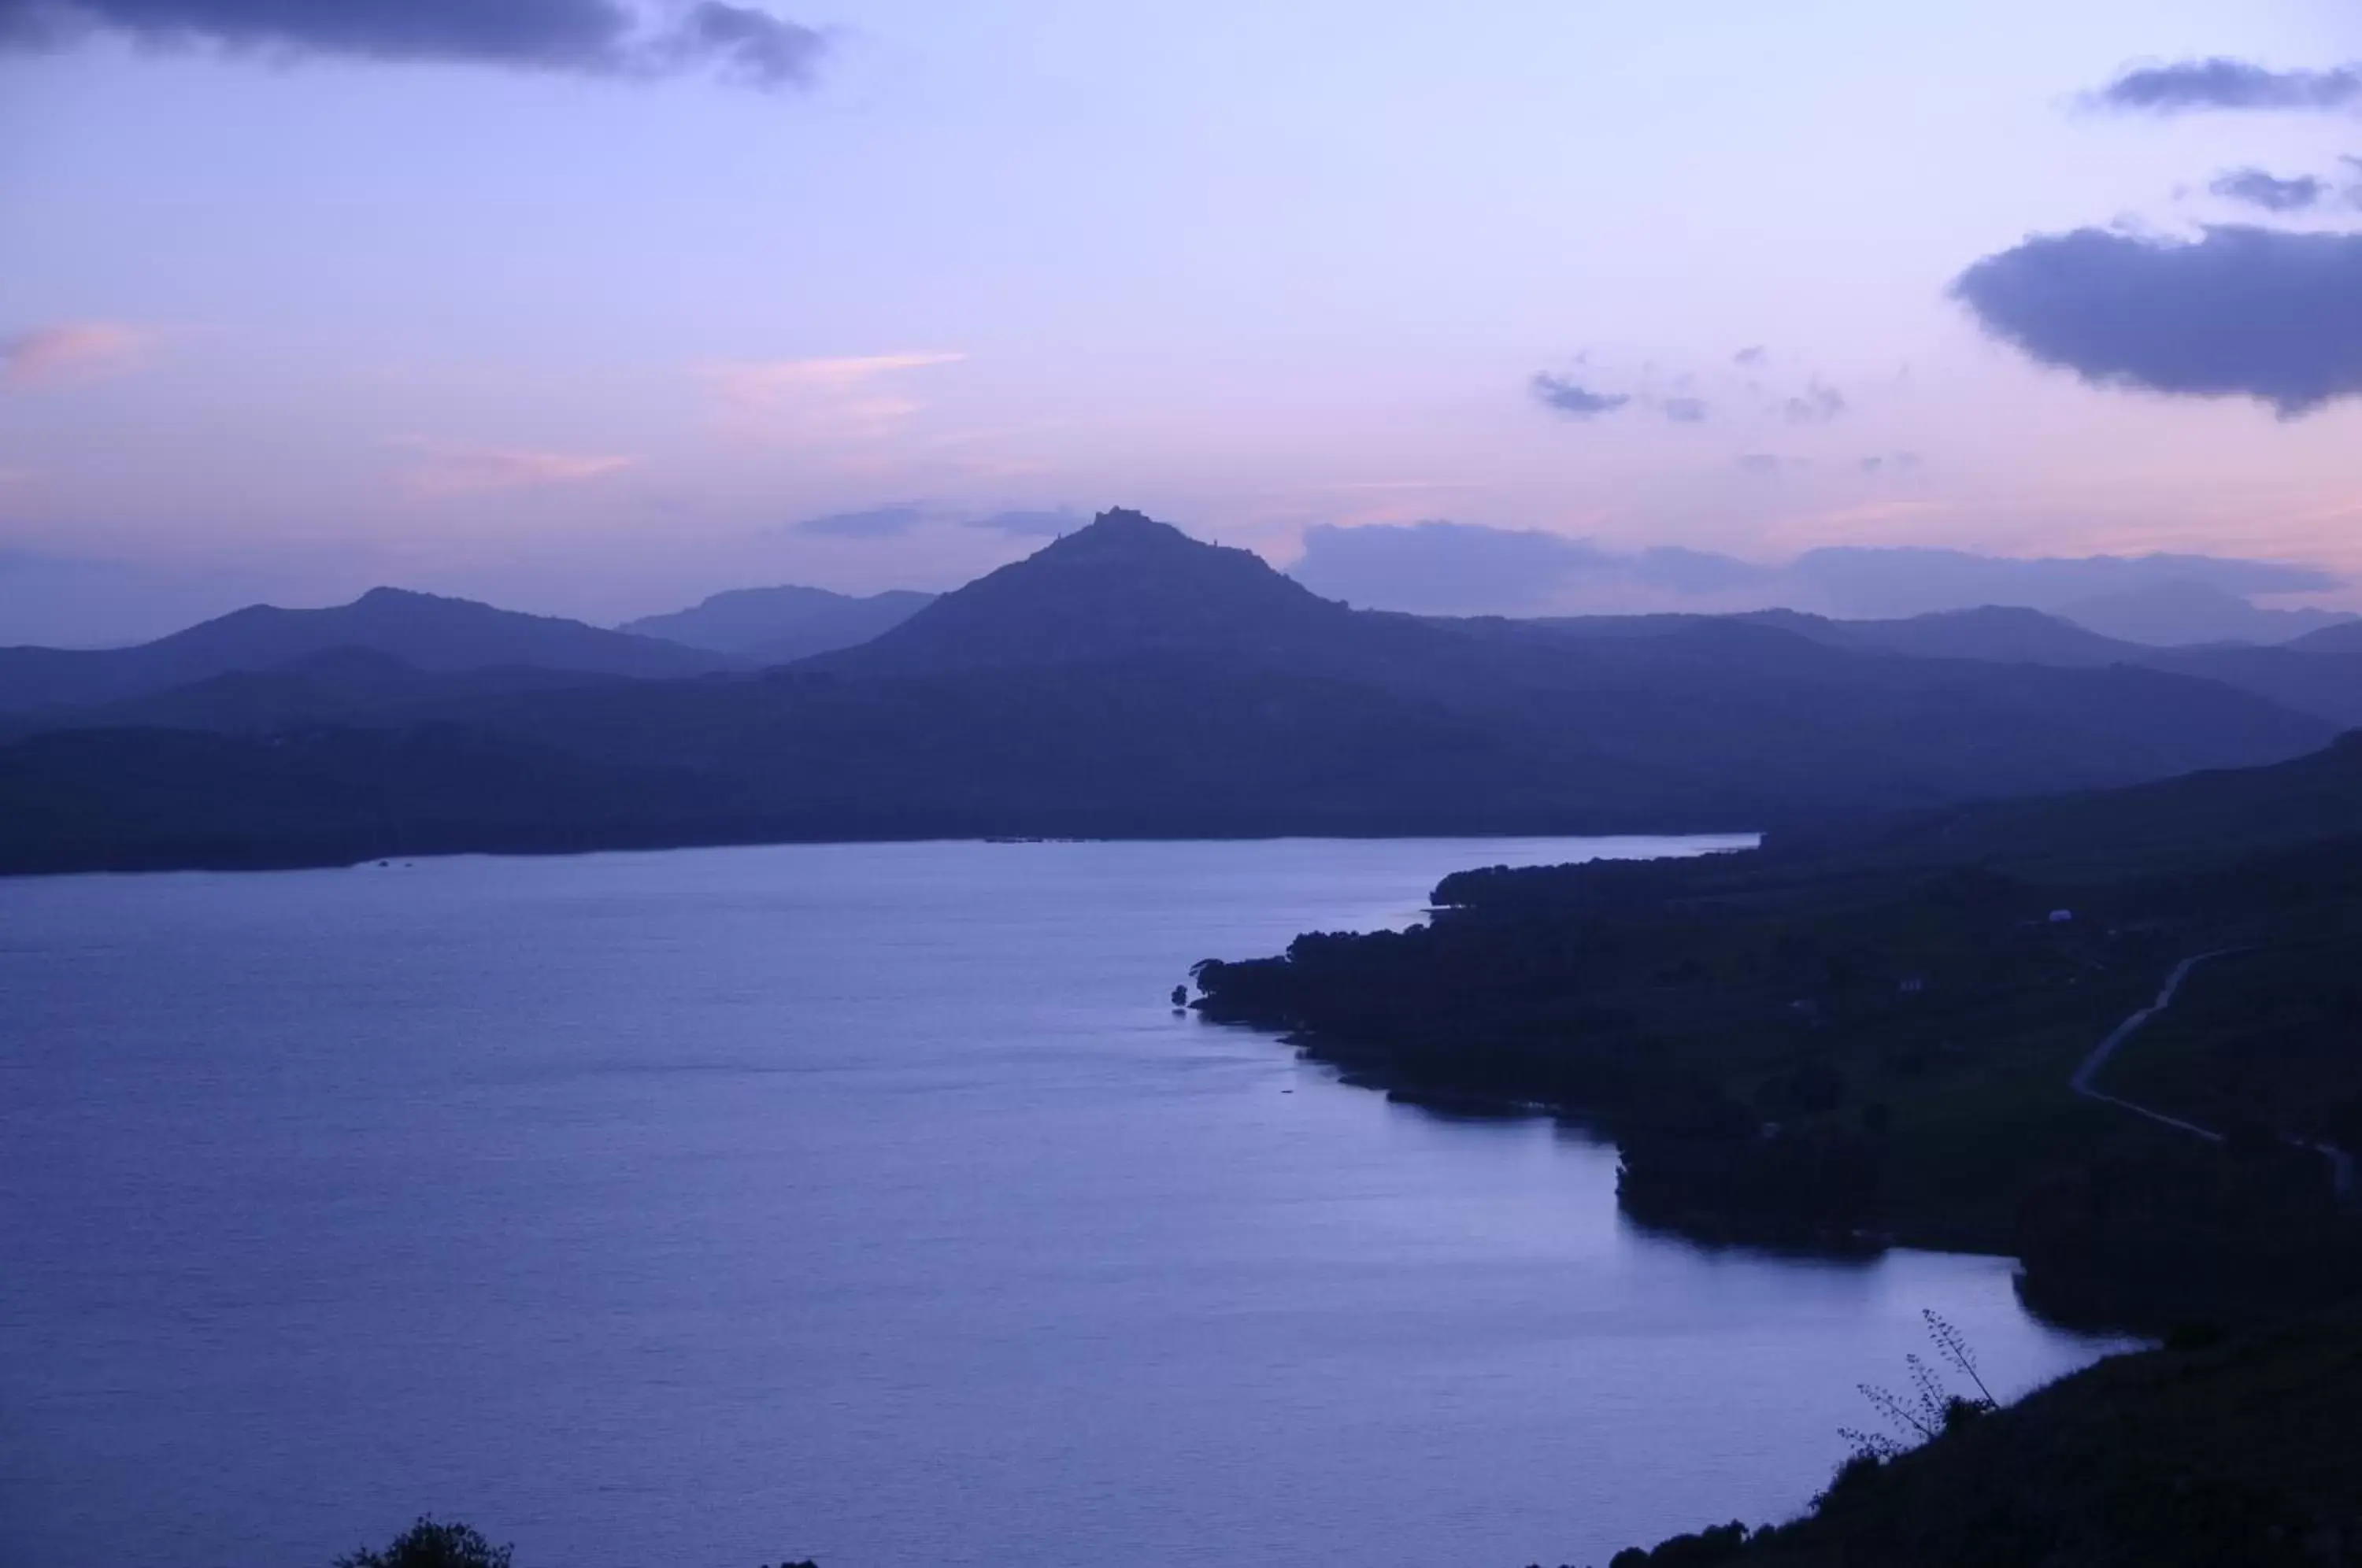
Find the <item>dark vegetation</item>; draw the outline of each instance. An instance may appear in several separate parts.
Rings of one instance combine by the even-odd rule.
[[[441,1523],[424,1517],[382,1550],[357,1551],[337,1560],[333,1568],[511,1568],[512,1548],[493,1545],[475,1529],[461,1523]],[[818,1568],[814,1562],[781,1560],[777,1568]]]
[[[1655,617],[1591,623],[1441,622],[1352,610],[1318,598],[1245,552],[1206,546],[1135,513],[1117,513],[925,607],[867,643],[771,671],[733,670],[736,657],[417,595],[378,593],[336,612],[248,611],[142,648],[90,654],[0,649],[0,704],[17,740],[0,748],[0,871],[324,864],[411,854],[922,836],[1218,836],[1800,829],[1972,800],[2118,784],[2294,756],[2327,741],[2331,723],[2216,680],[2120,663],[2068,668],[2024,660],[2008,636],[1991,657],[1928,657],[1742,618]]]
[[[1845,1465],[1803,1519],[1752,1530],[1738,1522],[1617,1554],[1615,1568],[2333,1568],[2362,1559],[2362,1474],[2356,1466],[2354,1411],[2362,1406],[2362,1327],[2348,1320],[2289,1323],[2231,1338],[2193,1335],[2145,1353],[2114,1357],[2003,1408],[1948,1423],[1929,1440],[1891,1458],[1865,1452]]]
[[[2235,1322],[2362,1296],[2362,1221],[2334,1187],[2333,1163],[2312,1145],[2351,1137],[2362,1071],[2353,976],[2362,966],[2362,741],[2286,765],[2103,794],[1958,811],[1847,837],[1826,834],[1699,860],[1462,873],[1439,886],[1433,919],[1403,933],[1305,935],[1281,957],[1199,966],[1208,1016],[1283,1030],[1354,1080],[1439,1104],[1541,1107],[1607,1128],[1622,1148],[1620,1201],[1635,1219],[1705,1239],[1837,1251],[1905,1243],[2015,1253],[2029,1302],[2057,1319],[2158,1328],[2196,1319]],[[2111,1064],[2101,1085],[2225,1134],[2213,1143],[2070,1092],[2074,1069],[2117,1021],[2148,1002],[2181,956],[2232,946],[2262,950],[2194,971],[2179,1002]]]

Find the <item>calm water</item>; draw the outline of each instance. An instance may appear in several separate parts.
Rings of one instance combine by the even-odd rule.
[[[1195,958],[1272,951],[1297,930],[1407,921],[1443,871],[1595,852],[1567,841],[790,847],[520,861],[458,859],[337,872],[0,882],[0,1565],[13,1568],[314,1568],[432,1509],[518,1544],[520,1568],[740,1568],[810,1552],[829,1568],[1577,1564],[1714,1519],[1792,1514],[1842,1456],[1838,1424],[1867,1424],[1855,1383],[1899,1380],[1926,1305],[1966,1327],[1996,1382],[2023,1388],[2097,1353],[2023,1317],[2002,1261],[1915,1254],[1849,1268],[1708,1253],[1632,1231],[1613,1208],[1613,1152],[1542,1126],[1451,1123],[1337,1085],[1269,1039],[1173,1016],[1163,997]]]

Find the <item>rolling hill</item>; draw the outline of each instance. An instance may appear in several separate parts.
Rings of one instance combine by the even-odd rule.
[[[390,657],[421,671],[442,673],[502,667],[522,667],[605,676],[668,679],[740,667],[740,661],[714,653],[553,617],[528,615],[467,601],[381,587],[345,605],[313,611],[255,605],[144,645],[121,649],[68,650],[30,647],[0,648],[0,711],[78,707],[143,696],[237,672],[264,670],[339,649],[359,649]]]

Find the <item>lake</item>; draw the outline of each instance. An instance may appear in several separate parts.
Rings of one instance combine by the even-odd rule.
[[[1634,1230],[1616,1211],[1614,1150],[1541,1122],[1455,1122],[1343,1086],[1273,1039],[1175,1014],[1165,998],[1194,959],[1274,952],[1300,930],[1407,922],[1441,874],[1469,866],[1678,851],[1684,840],[792,845],[544,859],[455,858],[332,871],[0,881],[0,1564],[7,1568],[315,1568],[430,1511],[516,1543],[518,1568],[742,1568],[811,1554],[826,1568],[1514,1567],[1593,1562],[1681,1529],[1794,1515],[1845,1453],[1836,1428],[1874,1424],[1856,1384],[1901,1385],[1927,1307],[1962,1326],[1999,1389],[2024,1390],[2107,1348],[2034,1324],[2014,1303],[2007,1261],[1908,1253],[1849,1266],[1706,1250]]]

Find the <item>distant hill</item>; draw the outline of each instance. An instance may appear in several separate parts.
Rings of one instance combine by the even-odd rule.
[[[2070,668],[2092,668],[2136,660],[2145,650],[2039,611],[2004,606],[1987,606],[1889,620],[1841,621],[1784,610],[1761,611],[1741,618],[1778,626],[1833,646],[1926,657],[2030,663]]]
[[[2168,580],[2061,604],[2055,613],[2093,631],[2122,641],[2158,646],[2187,646],[2224,643],[2279,644],[2315,631],[2353,622],[2353,615],[2315,609],[2279,610],[2257,607],[2237,593],[2191,580]]]
[[[2307,653],[2362,653],[2362,620],[2322,628],[2293,639],[2285,646],[2290,650]]]
[[[862,598],[807,587],[780,586],[728,591],[713,595],[687,610],[641,618],[621,626],[623,632],[740,657],[759,664],[781,664],[869,641],[924,608],[935,596],[909,591],[890,591]]]
[[[500,667],[522,667],[643,679],[681,678],[738,666],[738,661],[709,652],[561,619],[503,611],[469,601],[379,587],[347,605],[313,611],[255,605],[148,644],[123,649],[70,650],[22,647],[0,649],[0,711],[90,705],[145,695],[238,671],[263,670],[344,647],[388,655],[420,671],[448,672]]]
[[[1860,651],[1746,620],[1672,617],[1579,624],[1435,621],[1355,610],[1315,596],[1245,551],[1220,549],[1133,513],[1116,513],[930,605],[873,640],[764,674],[708,679],[516,683],[481,673],[436,688],[386,671],[281,672],[286,731],[307,734],[321,723],[456,730],[486,739],[480,756],[438,741],[405,763],[421,778],[442,756],[495,794],[512,746],[530,777],[578,757],[595,776],[572,790],[552,790],[548,820],[532,831],[489,813],[475,846],[999,834],[1219,836],[1787,829],[1998,797],[2110,785],[2294,756],[2327,742],[2332,727],[2207,679],[2127,666],[2076,668]],[[107,714],[107,739],[20,741],[50,788],[117,802],[153,865],[200,852],[224,864],[287,853],[244,815],[222,829],[199,781],[173,795],[182,742],[155,738],[161,724],[245,730],[250,762],[211,751],[224,778],[270,773],[271,680],[156,693]],[[440,803],[431,820],[381,802],[346,826],[392,854],[464,837],[463,776],[425,792]],[[10,838],[6,775],[0,772],[0,868],[55,854]],[[315,747],[315,767],[366,752]],[[103,806],[80,818],[99,843]]]

